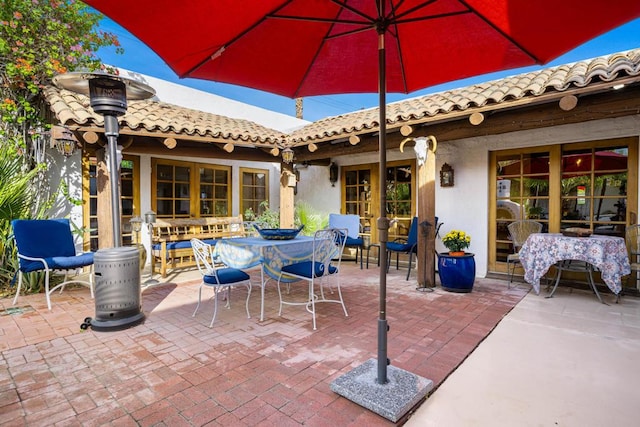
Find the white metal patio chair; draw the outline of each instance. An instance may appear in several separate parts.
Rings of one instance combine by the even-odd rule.
[[[226,307],[230,309],[231,288],[237,286],[245,286],[247,290],[246,309],[248,318],[250,318],[249,306],[249,302],[252,286],[250,276],[245,272],[239,269],[227,267],[217,267],[212,256],[212,246],[194,237],[191,241],[192,247],[197,266],[202,276],[203,281],[199,287],[198,303],[192,317],[195,317],[201,303],[202,287],[206,286],[214,289],[214,310],[212,319],[209,327],[213,326],[217,314],[219,294],[224,290],[227,290],[227,302]]]
[[[278,291],[280,302],[279,315],[282,315],[282,305],[302,305],[312,314],[313,330],[316,330],[316,303],[331,302],[340,304],[346,317],[348,313],[341,292],[339,272],[342,254],[346,242],[347,230],[343,229],[326,229],[317,231],[314,235],[312,260],[302,261],[282,267],[278,282]],[[283,276],[306,281],[308,285],[308,298],[304,301],[284,301],[281,283]],[[328,278],[335,278],[338,299],[329,299],[324,295],[324,280]]]

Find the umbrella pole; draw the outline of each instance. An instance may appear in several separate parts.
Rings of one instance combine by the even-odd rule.
[[[386,290],[387,268],[387,247],[389,222],[386,216],[386,104],[386,64],[384,40],[384,32],[378,31],[379,72],[379,162],[380,216],[377,223],[378,233],[380,240],[380,252],[379,257],[381,261],[379,277],[379,302],[377,368],[377,384],[387,384],[387,366],[389,362],[387,354],[387,340],[388,324],[386,318]]]
[[[386,318],[387,251],[389,220],[386,215],[386,62],[384,40],[385,29],[381,19],[378,29],[379,77],[379,148],[380,216],[377,221],[380,242],[379,305],[377,371],[377,376],[374,382],[375,366],[376,362],[373,358],[331,382],[331,390],[380,415],[394,422],[398,421],[421,401],[433,387],[433,381],[390,365],[387,355],[387,346],[388,324]],[[379,0],[378,9],[380,16],[384,16],[384,0]]]

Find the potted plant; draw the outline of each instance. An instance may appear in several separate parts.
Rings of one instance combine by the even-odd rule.
[[[475,278],[475,261],[473,253],[463,251],[470,246],[471,236],[464,231],[456,230],[451,230],[442,238],[442,242],[449,251],[448,253],[438,253],[438,273],[441,285],[445,290],[453,292],[469,292],[472,290]]]
[[[449,255],[454,256],[462,256],[466,253],[463,251],[470,246],[471,238],[468,234],[463,231],[457,230],[451,230],[441,239],[446,248],[449,249]]]

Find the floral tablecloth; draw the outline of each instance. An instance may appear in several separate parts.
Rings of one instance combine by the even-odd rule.
[[[589,237],[570,237],[557,233],[534,233],[529,236],[519,253],[521,263],[525,271],[524,279],[532,285],[536,293],[539,294],[540,286],[540,280],[554,263],[564,260],[577,260],[586,262],[591,264],[601,272],[601,278],[613,293],[617,294],[622,290],[621,280],[622,276],[630,274],[630,266],[624,239],[620,237],[593,235]]]

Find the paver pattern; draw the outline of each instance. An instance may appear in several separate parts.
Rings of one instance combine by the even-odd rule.
[[[18,299],[19,310],[8,313],[12,300],[0,298],[0,426],[105,426],[300,426],[387,426],[393,423],[330,391],[330,381],[377,355],[378,268],[361,270],[352,263],[344,263],[342,274],[342,289],[350,317],[345,317],[339,304],[317,304],[318,331],[313,331],[310,314],[302,307],[284,307],[282,317],[278,316],[278,296],[274,282],[267,284],[265,321],[259,322],[259,288],[254,286],[250,306],[252,317],[247,319],[244,307],[244,290],[231,291],[232,309],[220,308],[213,328],[209,328],[214,301],[203,296],[204,304],[193,318],[199,280],[174,278],[174,282],[160,284],[143,291],[144,324],[120,331],[99,332],[79,329],[84,318],[94,316],[95,307],[86,288],[70,289],[52,296],[53,311],[48,311],[43,295],[31,295]],[[477,279],[473,292],[466,294],[449,293],[437,287],[433,293],[415,291],[415,271],[407,282],[403,271],[391,268],[387,282],[388,353],[393,365],[433,380],[436,388],[473,350],[530,289],[526,286],[508,288],[503,280]],[[303,298],[307,287],[301,283],[291,285],[292,294]],[[259,271],[253,271],[254,284],[259,282]]]

